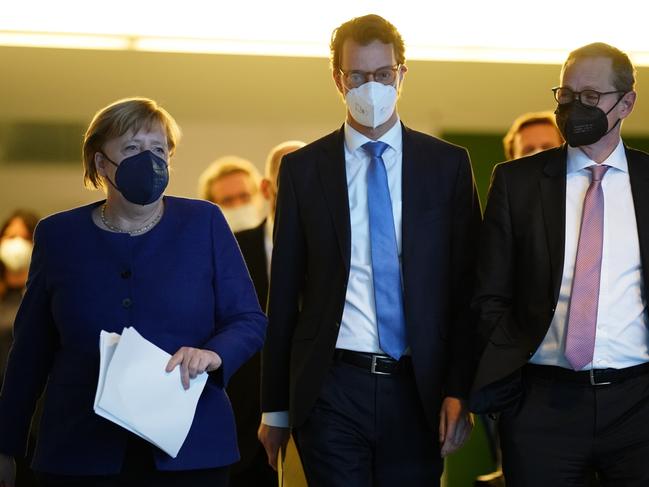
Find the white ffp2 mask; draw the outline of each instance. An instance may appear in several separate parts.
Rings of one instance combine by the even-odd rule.
[[[374,128],[386,122],[394,112],[397,100],[397,90],[391,85],[386,85],[374,81],[370,81],[356,88],[350,89],[345,96],[346,104],[348,109],[355,121],[364,126]]]
[[[33,245],[32,242],[21,237],[14,237],[12,238],[6,238],[0,241],[0,259],[9,270],[15,272],[29,269]]]

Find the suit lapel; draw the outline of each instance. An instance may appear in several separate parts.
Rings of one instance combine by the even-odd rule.
[[[259,270],[258,281],[258,291],[261,307],[265,312],[267,305],[268,285],[269,281],[266,249],[265,234],[265,228],[266,220],[263,221],[256,232],[256,245],[254,246],[256,250],[256,254],[254,258],[256,261],[255,267]]]
[[[636,218],[644,282],[649,282],[649,157],[642,153],[625,147],[629,171],[629,175]]]
[[[323,187],[325,199],[331,215],[344,264],[347,272],[349,272],[351,253],[351,236],[349,203],[345,162],[344,132],[342,128],[330,135],[330,141],[323,149],[318,161],[318,169]]]
[[[548,153],[549,159],[545,165],[540,182],[540,186],[543,216],[551,265],[553,289],[553,304],[558,300],[563,271],[565,242],[565,215],[566,193],[566,164],[567,150],[565,146],[561,149]]]
[[[417,230],[416,197],[418,193],[414,190],[420,182],[421,175],[426,173],[418,169],[420,160],[418,156],[418,152],[414,150],[412,140],[410,136],[408,128],[402,124],[402,223],[401,227],[402,243],[402,264],[409,259],[406,258],[410,253],[409,248],[410,242],[416,242],[417,238],[414,234]],[[406,272],[404,268],[404,287],[408,287],[405,284]]]

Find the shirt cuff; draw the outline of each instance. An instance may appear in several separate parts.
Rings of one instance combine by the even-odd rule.
[[[272,412],[263,412],[261,420],[262,423],[268,426],[274,427],[289,428],[289,415],[288,411],[274,411]]]

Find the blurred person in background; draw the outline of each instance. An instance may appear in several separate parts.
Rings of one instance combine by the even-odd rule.
[[[23,455],[31,417],[37,400],[47,385],[37,447],[32,465],[43,486],[226,486],[229,465],[239,460],[233,412],[224,389],[233,373],[262,346],[266,322],[235,240],[219,208],[206,202],[164,195],[169,179],[168,166],[181,134],[174,119],[151,99],[133,98],[118,101],[98,111],[87,129],[83,145],[84,180],[89,188],[106,189],[106,199],[42,219],[34,232],[34,248],[26,291],[15,321],[13,342],[0,399],[0,484],[14,486],[14,457]],[[210,375],[197,405],[191,429],[175,459],[139,437],[94,413],[93,406],[99,368],[99,337],[101,330],[120,333],[125,325],[133,326],[141,335],[171,355],[165,372],[178,374],[178,387],[189,388],[191,379],[204,372]]]
[[[199,197],[216,204],[220,207],[232,231],[236,232],[255,227],[266,217],[267,209],[260,191],[261,175],[255,166],[249,161],[237,156],[226,156],[216,160],[208,166],[199,178]]]
[[[232,469],[231,487],[266,486],[277,486],[277,474],[268,464],[264,448],[257,438],[257,429],[261,418],[260,397],[261,354],[257,353],[234,374],[227,389],[235,414],[241,459]],[[266,161],[264,178],[261,182],[260,190],[270,209],[268,217],[256,227],[235,234],[253,282],[262,310],[266,307],[272,247],[272,238],[277,189],[277,177],[282,157],[304,146],[302,141],[286,141],[272,148]]]
[[[503,139],[503,146],[506,158],[508,160],[514,159],[535,154],[544,150],[560,146],[564,140],[556,124],[554,114],[550,111],[544,112],[531,112],[525,113],[516,118],[509,130]]]
[[[0,228],[0,388],[4,376],[6,362],[12,341],[14,321],[24,293],[26,284],[33,245],[33,233],[39,218],[37,214],[32,211],[24,209],[17,209],[7,218]],[[16,477],[19,487],[28,487],[36,485],[36,480],[29,466],[36,442],[38,422],[40,418],[41,404],[39,403],[32,421],[32,426],[29,435],[27,452],[25,458],[18,458]]]
[[[12,328],[25,288],[32,251],[33,243],[33,233],[39,218],[36,214],[28,210],[19,209],[14,211],[0,227],[0,384],[1,386],[7,356],[12,340]]]

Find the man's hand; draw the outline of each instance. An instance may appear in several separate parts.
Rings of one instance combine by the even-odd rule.
[[[278,456],[280,449],[284,450],[288,442],[290,435],[290,429],[288,428],[269,426],[265,424],[261,423],[258,430],[258,438],[264,447],[268,457],[268,464],[275,470],[277,470],[277,466]]]
[[[457,398],[447,397],[443,401],[440,414],[439,439],[441,446],[441,456],[445,457],[459,449],[469,437],[474,423],[473,418],[466,405],[465,401]]]
[[[16,466],[13,457],[7,456],[0,453],[0,487],[14,487],[15,485]]]
[[[171,372],[176,366],[180,364],[181,380],[185,390],[189,389],[190,383],[190,379],[194,379],[198,375],[204,372],[211,372],[216,370],[222,365],[222,360],[219,355],[212,351],[189,347],[181,347],[170,359],[166,367],[166,372]]]

